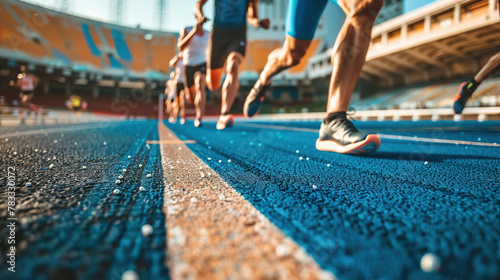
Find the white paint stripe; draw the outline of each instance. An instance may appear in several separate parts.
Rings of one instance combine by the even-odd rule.
[[[106,123],[88,124],[76,125],[74,124],[70,126],[64,125],[66,126],[61,127],[44,129],[40,129],[20,132],[15,132],[2,135],[2,137],[9,137],[26,136],[39,134],[52,133],[56,133],[83,130],[101,128],[106,128],[117,124],[114,122],[108,122]]]
[[[167,234],[168,265],[173,280],[186,279],[336,279],[332,273],[322,270],[312,257],[302,248],[275,226],[250,203],[183,144],[175,145],[161,144],[161,150],[165,189],[165,207]],[[161,122],[159,126],[160,142],[180,140]],[[241,171],[234,176],[256,176],[249,173],[241,174]]]
[[[447,139],[425,138],[420,137],[414,138],[416,137],[401,136],[395,135],[377,134],[382,138],[386,139],[399,140],[403,140],[421,142],[428,142],[446,144],[470,145],[477,146],[498,147],[500,147],[500,145],[493,143],[474,142],[470,141],[452,140]]]
[[[265,128],[281,130],[293,131],[304,132],[309,132],[318,133],[319,131],[319,129],[300,128],[296,127],[276,126],[272,125],[268,125],[248,124],[242,124],[238,123],[238,126],[252,127],[259,128]]]
[[[447,144],[466,145],[478,146],[495,147],[500,147],[500,145],[496,143],[475,142],[471,141],[452,140],[446,139],[428,138],[416,137],[418,138],[398,135],[378,134],[380,138],[384,139],[399,140],[421,142],[427,142]],[[294,127],[276,126],[268,125],[246,124],[239,124],[239,126],[262,128],[275,129],[291,131],[306,132],[318,133],[320,131],[317,129],[300,128]]]
[[[197,142],[193,140],[188,140],[180,141],[182,140],[176,141],[178,140],[159,141],[154,140],[150,140],[145,142],[147,143],[145,144],[168,144],[172,145],[185,144],[194,144]]]

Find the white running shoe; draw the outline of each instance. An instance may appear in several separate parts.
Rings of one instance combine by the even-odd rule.
[[[216,126],[217,130],[222,130],[233,126],[234,124],[234,119],[232,115],[230,114],[226,115],[221,115],[218,120]]]

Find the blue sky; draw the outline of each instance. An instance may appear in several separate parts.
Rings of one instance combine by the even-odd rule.
[[[158,25],[156,22],[156,0],[124,0],[125,6],[123,20],[123,24],[129,26],[135,26],[140,23],[142,28],[153,29],[158,29]],[[192,25],[194,21],[193,7],[197,0],[167,0],[167,10],[165,14],[165,23],[162,30],[174,31],[178,32],[183,26]],[[104,21],[110,21],[111,6],[112,0],[71,0],[69,13]],[[25,0],[25,1],[48,7],[54,8],[58,7],[59,0]],[[212,18],[213,7],[213,2],[209,1],[204,7],[204,11],[207,15],[207,17]],[[204,27],[208,28],[208,24]]]

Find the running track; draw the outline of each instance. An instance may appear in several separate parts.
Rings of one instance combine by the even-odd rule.
[[[365,157],[349,156],[317,151],[314,147],[318,122],[291,122],[262,120],[239,122],[228,131],[216,131],[214,122],[206,122],[202,128],[194,129],[191,121],[184,125],[166,125],[194,153],[284,233],[305,249],[321,268],[328,270],[341,279],[498,279],[500,275],[500,144],[500,122],[450,122],[356,122],[357,128],[382,134],[382,146],[378,152]],[[145,143],[159,139],[157,121],[131,122],[65,127],[25,128],[1,128],[2,187],[6,185],[6,166],[16,166],[17,189],[16,193],[18,226],[16,230],[17,258],[17,274],[8,273],[6,263],[7,235],[6,188],[1,189],[0,219],[1,249],[0,279],[120,279],[125,270],[136,270],[142,279],[167,279],[171,269],[165,265],[167,245],[165,237],[169,227],[165,219],[163,195],[165,190],[159,145]],[[434,253],[442,261],[439,273],[424,273],[420,267],[420,259],[426,253]],[[149,223],[155,230],[151,236],[143,237],[140,227]],[[112,193],[117,187],[121,191],[118,195]]]

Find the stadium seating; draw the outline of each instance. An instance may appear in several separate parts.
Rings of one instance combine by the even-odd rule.
[[[274,50],[281,47],[282,42],[277,40],[254,40],[248,42],[247,48],[247,52],[245,61],[241,68],[244,71],[252,71],[259,72],[263,70],[267,61],[268,55]]]
[[[38,63],[43,59],[52,65],[64,67],[71,67],[76,71],[94,71],[107,73],[122,74],[126,73],[139,78],[150,78],[152,72],[154,77],[161,77],[166,78],[169,71],[168,61],[175,55],[177,35],[172,33],[164,32],[156,32],[119,26],[77,17],[49,10],[26,3],[10,0],[5,0],[1,5],[6,8],[0,9],[0,41],[4,50],[18,53],[29,62]],[[270,52],[281,46],[283,40],[253,40],[249,39],[246,59],[242,67],[242,72],[259,73],[264,67]],[[305,58],[300,64],[289,70],[290,74],[295,75],[303,73],[307,67],[307,59],[317,53],[321,40],[315,38]],[[13,40],[20,43],[11,44]],[[110,68],[114,72],[106,72]]]
[[[314,39],[311,43],[311,44],[308,50],[305,55],[302,59],[300,63],[294,67],[290,69],[289,68],[289,73],[292,74],[296,74],[303,73],[305,72],[308,65],[308,62],[310,58],[318,52],[318,47],[320,46],[321,40],[319,39]]]
[[[0,4],[0,44],[2,48],[8,50],[12,53],[19,55],[23,54],[33,58],[40,59],[51,55],[49,49],[40,43],[35,42],[40,39],[32,35],[35,35],[31,33],[28,28],[24,28],[21,24],[21,20],[17,17],[9,4],[5,2]]]
[[[152,76],[166,79],[169,71],[168,61],[175,53],[176,34],[165,32],[152,32],[145,30],[124,27],[81,18],[53,11],[18,1],[7,0],[0,3],[0,44],[2,48],[0,55],[6,58],[50,66],[71,67],[73,71],[95,72],[118,75],[129,74],[134,77],[148,79]],[[147,38],[149,33],[152,38]],[[12,53],[18,55],[13,57]]]
[[[128,61],[130,69],[135,70],[133,71],[138,71],[138,69],[144,69],[148,67],[148,61],[146,55],[146,45],[141,34],[129,34],[127,38],[125,38],[131,55],[130,61]]]
[[[65,27],[65,34],[67,34],[69,40],[74,43],[75,46],[87,46],[89,47],[74,48],[74,51],[77,55],[79,61],[88,63],[94,67],[101,68],[106,66],[102,57],[102,53],[96,45],[101,43],[97,40],[98,38],[94,28],[82,22],[81,26],[84,36],[81,36],[80,32],[76,29],[78,26],[69,25]]]
[[[146,42],[146,48],[147,52],[150,56],[151,64],[151,69],[154,71],[169,72],[169,62],[171,58],[175,55],[176,45],[176,38],[159,34],[151,40]]]
[[[402,109],[419,109],[442,108],[449,108],[458,92],[458,86],[464,79],[449,80],[426,83],[422,83],[381,92],[371,97],[354,102],[350,105],[359,110]],[[496,106],[500,105],[500,85],[500,77],[496,77],[487,80],[480,86],[468,104],[469,107],[488,106]]]

